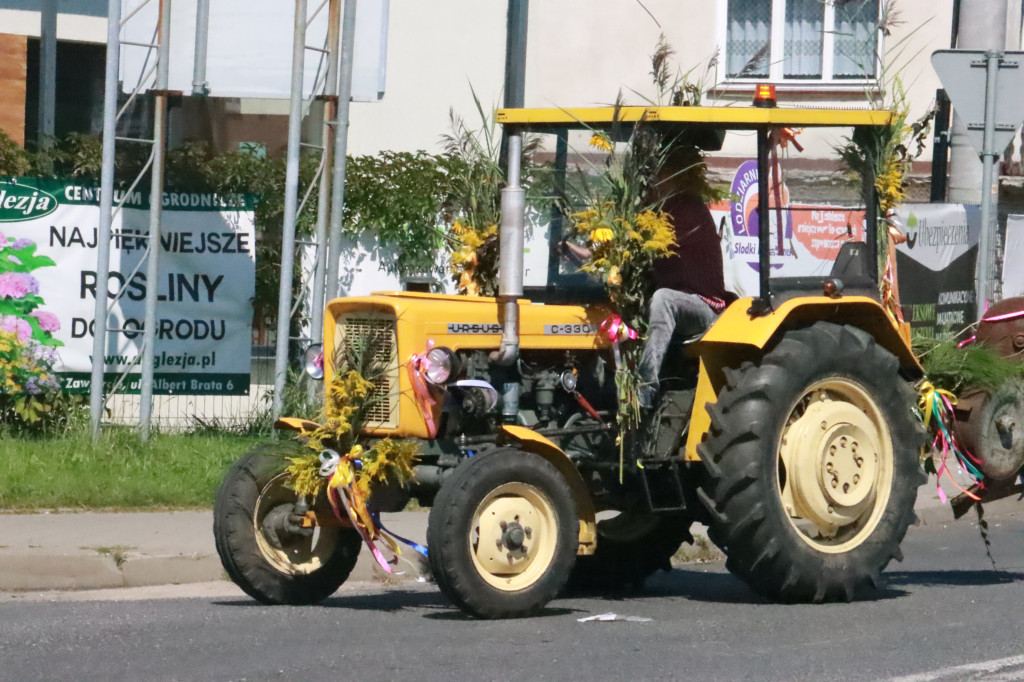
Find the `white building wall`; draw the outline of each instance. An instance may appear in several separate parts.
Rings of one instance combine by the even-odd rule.
[[[643,3],[614,0],[563,0],[530,3],[525,102],[530,107],[603,105],[612,103],[620,89],[628,103],[642,104],[655,96],[650,77],[650,55],[661,32],[676,50],[675,62],[685,71],[702,64],[717,52],[724,38],[724,0],[647,0]],[[452,106],[471,124],[478,120],[469,90],[471,83],[484,106],[499,106],[503,71],[506,2],[461,0],[425,3],[414,0],[392,0],[389,46],[387,95],[381,104],[352,104],[351,153],[370,154],[386,149],[438,151],[438,137],[447,131],[447,110]],[[928,60],[932,50],[948,48],[953,0],[918,1],[904,0],[897,3],[901,21],[885,41],[887,78],[899,72],[912,104],[912,119],[928,110],[940,85]],[[851,107],[865,106],[868,92],[854,84],[844,91],[818,96],[780,91],[780,102]],[[809,152],[828,157],[836,134],[804,132]],[[727,142],[726,154],[750,155],[753,142],[734,133]],[[707,104],[747,104],[748,92],[707,97]]]
[[[471,86],[487,112],[500,105],[504,63],[506,3],[500,0],[391,0],[387,93],[380,104],[352,103],[349,151],[353,154],[372,154],[385,149],[440,151],[439,137],[448,131],[448,109],[453,108],[472,126],[478,123]],[[686,71],[712,57],[724,41],[725,0],[560,0],[556,2],[536,0],[530,5],[526,85],[526,106],[586,106],[612,103],[620,89],[628,102],[640,104],[652,96],[649,56],[662,32],[677,51],[676,63]],[[900,72],[916,118],[930,107],[939,84],[928,59],[932,51],[948,47],[953,0],[898,0],[901,22],[885,40],[887,76]],[[62,4],[58,20],[58,39],[103,43],[106,30],[100,0],[75,0]],[[0,31],[33,36],[39,35],[39,15],[26,0],[0,0]],[[866,96],[855,87],[831,99],[780,92],[780,103],[800,101],[853,107],[864,104]],[[240,110],[249,113],[287,113],[286,101],[244,101]],[[725,152],[746,155],[751,147],[741,136],[733,135]],[[747,102],[745,94],[707,98],[707,103]],[[272,31],[291,31],[291,26],[268,27]],[[810,144],[809,149],[828,150],[828,145]],[[805,132],[805,139],[812,141],[816,135]]]

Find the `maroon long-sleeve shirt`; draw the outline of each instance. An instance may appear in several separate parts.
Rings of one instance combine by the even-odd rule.
[[[724,309],[727,295],[724,283],[723,264],[720,242],[711,212],[699,197],[677,194],[665,202],[663,209],[671,216],[676,236],[675,254],[654,261],[652,277],[656,288],[666,288],[700,295],[717,313]]]

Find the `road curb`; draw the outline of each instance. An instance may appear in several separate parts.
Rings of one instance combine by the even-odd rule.
[[[133,526],[131,536],[122,538],[123,544],[108,548],[84,547],[70,551],[47,547],[36,547],[29,542],[25,548],[0,546],[0,591],[19,592],[50,590],[87,590],[210,582],[227,579],[210,537],[210,551],[184,552],[161,554],[158,547],[167,540],[147,546],[141,552],[131,545],[142,526]],[[413,566],[401,561],[393,574],[387,574],[378,566],[369,552],[363,550],[347,582],[385,585],[415,581],[420,575]],[[948,524],[978,523],[974,512],[954,521],[950,506],[923,494],[915,509],[919,526],[942,526]],[[991,520],[1024,512],[1021,502],[1013,497],[984,505],[985,518]],[[426,523],[426,513],[402,514],[395,522],[403,535],[419,537]],[[172,513],[170,523],[185,525],[192,534],[209,533],[205,515],[196,521],[179,513],[176,518]],[[101,515],[94,514],[88,517],[89,528],[95,528]],[[79,540],[89,533],[83,529],[74,539]],[[704,529],[695,524],[693,531],[699,533]],[[407,549],[408,558],[415,561],[412,551]],[[73,540],[62,546],[73,546]]]

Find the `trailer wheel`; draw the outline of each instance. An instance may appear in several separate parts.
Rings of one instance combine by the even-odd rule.
[[[578,516],[569,487],[557,469],[540,456],[517,449],[500,448],[469,460],[456,469],[439,491],[430,513],[427,536],[431,569],[442,592],[463,611],[479,618],[513,618],[535,614],[555,597],[565,584],[574,563],[578,542]]]
[[[612,518],[599,520],[597,524],[597,548],[592,556],[578,556],[568,584],[568,590],[593,591],[641,590],[646,579],[659,570],[671,570],[670,560],[684,542],[692,542],[693,538],[689,531],[691,521],[687,516],[677,515],[655,514],[647,512],[623,512]]]
[[[820,321],[807,328],[786,332],[780,342],[757,363],[746,363],[737,370],[726,370],[726,386],[710,408],[711,431],[700,452],[707,476],[698,493],[710,513],[710,534],[727,555],[727,567],[756,591],[774,599],[797,602],[850,601],[862,585],[875,585],[880,572],[892,558],[902,559],[899,546],[912,520],[917,487],[926,480],[918,459],[924,431],[912,411],[916,395],[899,375],[898,360],[860,329]]]
[[[318,603],[332,594],[347,578],[355,565],[361,545],[360,537],[354,529],[330,526],[316,526],[309,535],[287,532],[285,520],[297,500],[296,493],[286,486],[287,476],[283,471],[285,461],[280,454],[266,454],[261,448],[243,457],[230,468],[219,490],[214,507],[214,535],[218,554],[229,577],[249,595],[264,604],[304,605]],[[322,494],[314,511],[318,514],[332,515]]]

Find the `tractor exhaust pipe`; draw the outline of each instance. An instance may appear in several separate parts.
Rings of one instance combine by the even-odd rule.
[[[508,137],[508,184],[501,192],[501,214],[499,252],[499,284],[498,301],[502,305],[503,331],[499,349],[490,355],[491,362],[503,366],[513,365],[518,360],[519,348],[519,315],[518,300],[523,294],[523,267],[525,190],[520,186],[521,174],[522,133],[514,133]]]

